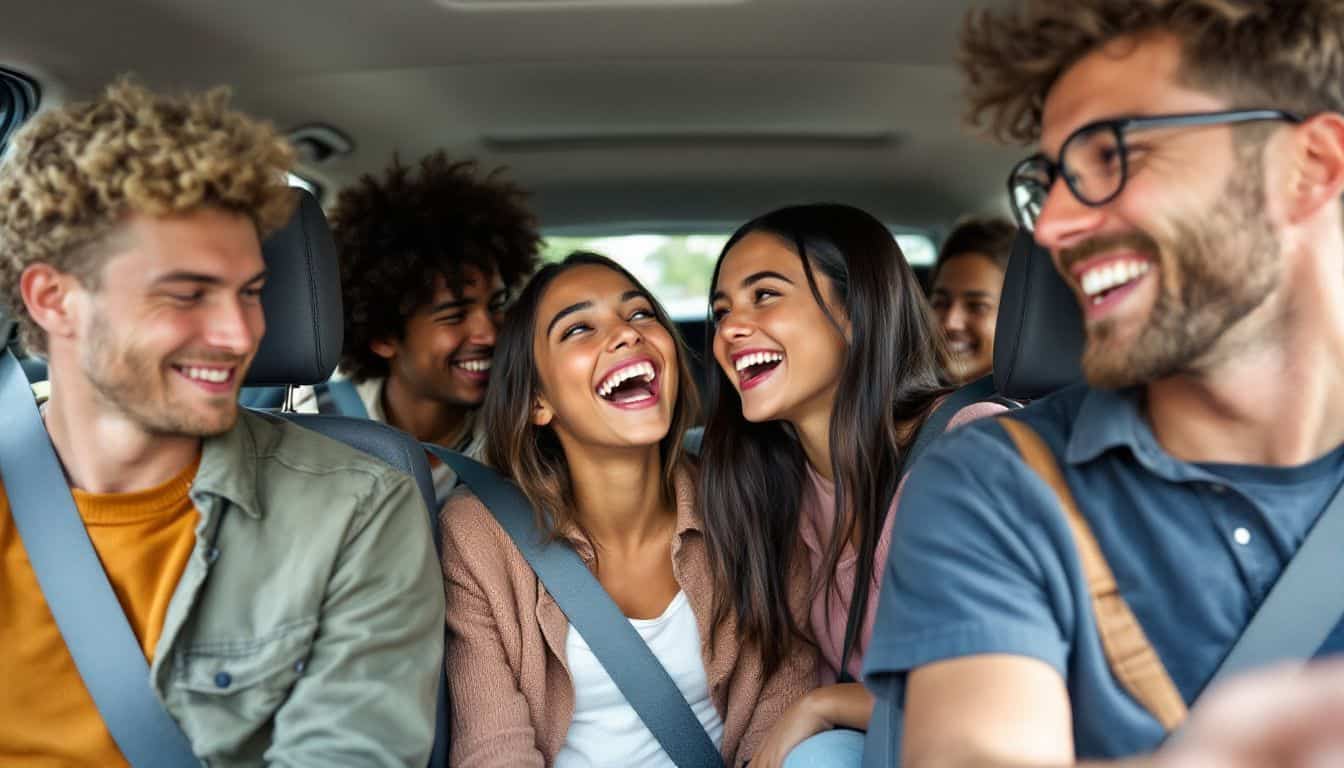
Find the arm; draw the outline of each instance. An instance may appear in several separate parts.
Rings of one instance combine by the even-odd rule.
[[[328,580],[318,631],[303,675],[276,715],[272,746],[266,751],[267,764],[293,766],[365,765],[421,767],[427,762],[435,731],[435,705],[443,643],[443,596],[426,509],[410,478],[390,469],[376,477],[369,494],[355,502],[357,510]]]
[[[443,512],[443,567],[450,634],[445,656],[452,715],[451,765],[471,766],[541,766],[545,763],[537,745],[529,705],[517,684],[518,674],[509,661],[489,596],[500,598],[497,590],[486,589],[482,582],[504,584],[508,577],[498,543],[488,535],[488,514],[474,497],[460,492],[449,500]]]
[[[1069,715],[1067,696],[1058,675],[1046,665],[1022,659],[985,656],[929,665],[911,674],[907,690],[906,733],[902,765],[912,768],[1008,768],[1075,765],[1067,723]],[[1158,753],[1118,761],[1078,763],[1095,768],[1287,768],[1291,766],[1336,765],[1344,748],[1344,661],[1310,664],[1305,670],[1296,664],[1265,670],[1226,683],[1201,699],[1185,726]]]

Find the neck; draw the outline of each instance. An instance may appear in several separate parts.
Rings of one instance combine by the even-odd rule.
[[[462,435],[470,409],[462,406],[445,403],[440,400],[422,397],[408,388],[396,375],[385,378],[381,396],[383,409],[389,424],[414,436],[418,441],[447,446],[457,445]]]
[[[834,482],[831,459],[830,432],[830,424],[832,409],[829,400],[824,406],[811,409],[810,413],[804,415],[800,418],[789,420],[798,436],[808,462],[814,471],[827,480]]]
[[[72,487],[92,493],[128,493],[156,487],[173,478],[195,460],[202,448],[202,439],[194,437],[151,435],[123,414],[112,412],[101,404],[87,382],[77,377],[66,378],[53,368],[50,379],[51,395],[45,410],[46,427]]]
[[[1184,461],[1289,466],[1307,463],[1344,443],[1344,284],[1339,279],[1341,260],[1320,258],[1320,254],[1306,254],[1290,272],[1287,258],[1281,288],[1227,336],[1233,352],[1197,374],[1178,375],[1147,386],[1147,414],[1159,443],[1172,455]],[[1251,327],[1269,330],[1256,341],[1238,340],[1237,335],[1249,336]]]
[[[576,518],[591,537],[598,550],[631,550],[667,536],[669,525],[674,523],[676,516],[675,502],[665,496],[663,489],[659,445],[644,448],[595,452],[566,450],[576,507]]]

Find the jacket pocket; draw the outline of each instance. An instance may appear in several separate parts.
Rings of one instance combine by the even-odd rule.
[[[199,754],[260,757],[273,726],[274,715],[304,672],[318,624],[316,617],[285,623],[258,637],[198,641],[176,651],[168,695],[170,707],[189,735]]]

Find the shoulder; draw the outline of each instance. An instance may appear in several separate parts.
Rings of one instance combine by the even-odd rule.
[[[236,429],[243,432],[253,449],[258,469],[258,481],[275,476],[293,476],[318,481],[324,478],[340,479],[343,486],[362,485],[372,488],[390,488],[404,484],[413,488],[411,478],[384,462],[347,444],[274,415],[242,410]]]
[[[439,514],[445,570],[456,569],[477,574],[493,574],[493,578],[510,578],[528,573],[529,569],[521,553],[489,509],[467,486],[459,484],[450,494]]]

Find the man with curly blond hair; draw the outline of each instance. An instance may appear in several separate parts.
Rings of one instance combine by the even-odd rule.
[[[476,415],[486,393],[497,329],[510,296],[535,268],[540,239],[523,191],[497,171],[481,176],[473,162],[451,161],[442,151],[424,157],[414,170],[395,160],[380,178],[366,176],[341,194],[331,220],[340,257],[345,323],[341,375],[348,380],[300,393],[295,405],[300,410],[317,410],[320,396],[331,388],[352,387],[357,398],[333,399],[333,410],[343,402],[345,414],[363,416],[395,426],[420,440],[475,455],[480,449]],[[436,494],[443,500],[457,481],[450,468],[430,456]]]
[[[226,92],[169,98],[121,81],[93,100],[46,111],[21,130],[0,169],[0,281],[26,347],[50,361],[50,395],[41,412],[85,530],[148,664],[144,678],[197,757],[212,764],[424,765],[433,740],[435,692],[442,651],[443,591],[422,502],[411,480],[369,457],[277,419],[239,412],[236,395],[265,329],[260,298],[266,278],[260,240],[289,220],[295,203],[285,178],[293,153],[273,128],[230,109]],[[55,621],[0,486],[0,725],[0,764],[125,765],[124,743],[108,727]]]
[[[1010,173],[1011,203],[1020,225],[1047,251],[1080,305],[1086,329],[1085,382],[1016,414],[952,432],[928,451],[909,478],[894,529],[879,622],[867,660],[867,683],[901,720],[904,768],[1088,764],[1113,759],[1151,767],[1344,765],[1344,670],[1337,663],[1275,671],[1202,693],[1324,513],[1334,515],[1344,473],[1344,3],[1334,0],[1030,0],[969,16],[961,48],[972,118],[1001,139],[1037,145]],[[1317,608],[1319,631],[1280,625],[1279,652],[1298,660],[1344,651],[1344,628],[1336,611]],[[1343,589],[1336,573],[1315,579],[1318,599]]]

